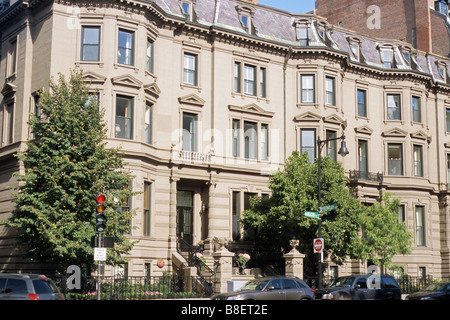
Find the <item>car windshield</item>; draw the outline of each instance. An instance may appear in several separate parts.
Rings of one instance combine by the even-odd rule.
[[[441,291],[445,289],[447,287],[447,283],[434,283],[432,284],[431,284],[424,289],[422,290],[427,291]]]
[[[334,280],[330,283],[329,287],[349,287],[353,284],[354,280],[354,277],[341,277]]]
[[[242,287],[237,291],[244,291],[248,290],[257,291],[261,291],[264,287],[267,284],[268,280],[255,280],[247,282],[243,287]]]

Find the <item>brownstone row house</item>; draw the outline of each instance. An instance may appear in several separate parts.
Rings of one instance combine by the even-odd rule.
[[[230,239],[234,244],[249,247],[251,243],[238,220],[252,196],[270,194],[268,180],[270,173],[282,167],[285,159],[295,150],[317,157],[315,140],[345,135],[350,154],[342,159],[333,143],[323,149],[323,153],[343,163],[351,183],[363,203],[374,203],[385,190],[401,199],[400,222],[404,222],[413,235],[412,254],[394,258],[408,275],[429,274],[441,279],[450,276],[450,228],[449,201],[450,131],[449,60],[445,57],[418,50],[406,42],[374,38],[330,24],[323,18],[310,14],[295,14],[242,0],[115,0],[77,1],[19,0],[9,4],[0,15],[1,44],[0,89],[0,220],[8,217],[13,206],[10,186],[17,184],[12,174],[23,169],[13,156],[26,150],[26,141],[32,137],[27,122],[37,105],[36,91],[47,87],[50,77],[79,66],[93,90],[98,88],[100,104],[106,109],[105,118],[108,129],[108,146],[121,146],[126,154],[127,168],[133,172],[132,189],[143,192],[131,199],[130,204],[137,211],[129,238],[139,241],[127,257],[126,271],[131,275],[160,275],[157,259],[163,259],[168,267],[178,257],[177,243],[205,243],[205,257],[214,252],[211,239]],[[19,250],[10,246],[15,234],[0,223],[0,270],[31,270],[34,266],[19,258]],[[366,271],[366,263],[350,261],[342,266],[326,263],[325,274],[343,274]],[[118,270],[113,268],[106,271],[111,274]]]

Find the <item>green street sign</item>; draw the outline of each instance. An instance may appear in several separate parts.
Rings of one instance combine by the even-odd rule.
[[[331,211],[336,210],[336,205],[334,204],[332,205],[328,205],[322,206],[322,211]]]
[[[318,212],[306,211],[305,212],[305,216],[307,217],[314,218],[318,219],[319,218],[319,214]]]

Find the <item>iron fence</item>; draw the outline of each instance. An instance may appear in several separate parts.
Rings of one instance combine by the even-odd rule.
[[[111,277],[105,276],[101,278],[101,300],[136,300],[159,299],[186,298],[199,298],[210,297],[213,292],[212,282],[205,281],[204,277],[194,276],[181,276],[169,274],[161,276],[141,277]],[[66,285],[66,277],[53,278],[62,292],[68,300],[98,300],[97,287],[98,277],[82,277],[79,289],[68,289]]]

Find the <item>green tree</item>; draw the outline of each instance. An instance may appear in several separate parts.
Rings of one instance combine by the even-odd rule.
[[[305,217],[305,211],[318,211],[318,169],[317,160],[311,164],[306,153],[300,155],[296,151],[286,160],[284,168],[271,176],[270,182],[271,196],[267,197],[255,198],[251,203],[251,209],[244,211],[242,221],[245,228],[253,228],[257,229],[256,245],[265,249],[277,252],[281,250],[285,252],[290,250],[289,239],[294,237],[300,241],[299,251],[307,255],[306,262],[312,272],[318,257],[314,255],[312,245],[313,240],[318,234],[318,220],[310,217]],[[358,237],[359,228],[358,221],[362,208],[359,200],[355,198],[347,187],[347,182],[342,165],[326,156],[322,160],[322,205],[335,204],[338,209],[322,213],[322,236],[325,242],[324,253],[337,263],[342,263],[348,255],[352,255],[354,239]]]
[[[123,234],[130,230],[129,222],[134,214],[134,211],[118,210],[132,194],[131,188],[126,188],[132,177],[123,169],[123,159],[119,149],[106,148],[106,127],[102,119],[104,110],[99,110],[98,101],[83,81],[80,70],[73,70],[68,81],[61,73],[56,83],[52,78],[49,84],[49,91],[40,91],[39,98],[40,115],[33,114],[29,122],[34,138],[28,142],[26,152],[17,156],[25,168],[23,174],[18,174],[19,186],[15,188],[15,209],[7,222],[9,226],[18,229],[18,243],[24,246],[26,256],[38,261],[63,264],[93,263],[93,250],[90,245],[91,237],[95,235],[96,196],[101,193],[106,195],[106,205],[107,227],[105,235],[115,236],[115,249],[108,249],[108,263],[123,263],[121,255],[130,251],[133,245]]]
[[[395,269],[395,266],[391,264],[393,257],[399,254],[408,254],[411,250],[412,234],[407,229],[406,224],[398,222],[398,210],[401,202],[397,199],[391,199],[390,193],[384,193],[382,199],[382,203],[376,203],[372,206],[367,208],[367,213],[360,215],[360,224],[362,232],[362,236],[356,241],[358,242],[355,246],[355,254],[360,259],[367,260],[376,265],[381,267],[381,272],[384,272],[385,268],[391,269]]]

